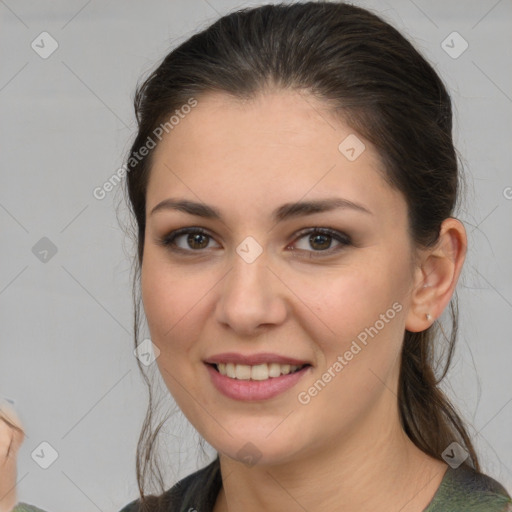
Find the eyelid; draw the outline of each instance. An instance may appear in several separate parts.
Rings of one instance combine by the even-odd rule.
[[[317,234],[327,235],[339,243],[338,247],[318,251],[301,249],[292,249],[292,254],[299,252],[305,252],[310,254],[310,257],[326,257],[342,250],[348,246],[353,245],[351,237],[345,233],[334,229],[326,227],[315,226],[302,229],[295,233],[293,240],[287,247],[308,235]],[[203,234],[216,242],[215,237],[207,229],[196,226],[190,226],[174,230],[160,238],[157,238],[157,243],[174,252],[190,255],[200,255],[204,253],[206,249],[184,249],[175,245],[174,240],[179,237],[188,234]]]
[[[336,230],[332,228],[318,226],[314,227],[304,228],[296,233],[294,241],[305,236],[305,235],[317,233],[324,234],[328,235],[334,238],[340,238],[347,243],[351,243],[351,239],[349,235],[341,231]]]
[[[208,237],[212,240],[215,240],[215,238],[209,231],[204,228],[201,228],[197,226],[191,226],[187,227],[181,228],[172,231],[169,233],[161,237],[157,237],[156,241],[160,245],[174,252],[186,254],[194,254],[192,253],[201,254],[205,249],[196,250],[190,249],[184,249],[175,245],[174,243],[175,239],[181,236],[188,234],[202,234]]]
[[[293,243],[295,243],[306,236],[315,234],[328,235],[332,240],[337,241],[339,245],[336,247],[330,247],[329,249],[317,251],[300,249],[298,250],[292,248],[292,254],[296,252],[304,252],[309,253],[309,258],[320,257],[318,258],[324,257],[325,258],[336,254],[349,246],[353,245],[351,237],[345,233],[331,228],[317,226],[315,227],[305,228],[296,233]]]

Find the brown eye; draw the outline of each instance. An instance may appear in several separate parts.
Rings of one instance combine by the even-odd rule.
[[[209,243],[213,241],[213,237],[202,229],[195,227],[185,228],[178,230],[172,232],[163,238],[159,240],[160,244],[174,251],[181,252],[198,252],[204,249],[208,248]]]
[[[312,247],[316,249],[321,250],[329,249],[333,238],[329,235],[321,234],[314,234],[309,236],[309,242]]]
[[[208,244],[208,235],[203,234],[199,233],[194,233],[188,235],[186,240],[189,245],[189,247],[196,249],[201,249],[205,248]]]
[[[299,237],[295,240],[305,240],[302,242],[296,242],[294,245],[301,251],[309,252],[311,257],[327,255],[337,252],[352,244],[350,237],[345,234],[329,228],[313,228],[299,233]],[[337,246],[331,247],[333,241],[337,242]],[[303,247],[299,247],[301,243]]]

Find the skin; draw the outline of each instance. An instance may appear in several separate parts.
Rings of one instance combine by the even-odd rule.
[[[25,438],[25,434],[20,420],[14,409],[5,401],[0,406],[0,512],[10,512],[18,501],[16,482],[17,474],[17,456],[19,449]]]
[[[379,157],[367,140],[365,151],[352,163],[338,151],[338,144],[353,132],[314,98],[293,91],[269,91],[246,103],[221,94],[209,94],[157,145],[147,193],[147,223],[141,279],[144,307],[153,342],[161,352],[156,361],[169,391],[198,432],[220,453],[223,486],[213,510],[278,511],[370,510],[420,512],[429,504],[448,466],[424,454],[406,437],[399,422],[396,396],[403,332],[423,330],[441,314],[451,299],[466,255],[466,235],[462,223],[450,217],[442,223],[438,245],[427,250],[416,248],[407,234],[407,209],[403,196],[384,181]],[[244,353],[272,352],[311,362],[312,367],[294,388],[270,400],[242,403],[221,395],[212,385],[202,360],[226,350]],[[13,411],[4,411],[0,418],[0,512],[9,511],[16,502],[16,455],[24,438],[23,427]],[[306,406],[297,401],[298,393],[308,389],[349,347],[358,334],[373,325],[396,301],[403,307]],[[336,196],[363,204],[372,214],[342,209],[274,223],[269,213],[280,204]],[[174,229],[198,225],[212,234],[192,255],[174,253],[156,241]],[[203,202],[221,209],[223,222],[168,210],[149,215],[155,205],[170,197]],[[347,233],[354,242],[329,256],[312,257],[326,241],[311,242],[299,230],[321,226]],[[248,235],[255,238],[264,252],[252,263],[245,262],[235,250]],[[238,451],[250,441],[261,456],[254,465],[244,464]],[[187,245],[185,235],[175,242],[192,253],[198,248]],[[328,247],[341,247],[334,238]]]
[[[198,98],[198,104],[156,147],[147,192],[147,221],[141,278],[143,302],[153,343],[161,350],[157,362],[166,385],[187,418],[220,455],[223,485],[214,510],[274,511],[375,510],[422,511],[432,499],[448,466],[424,454],[408,439],[400,425],[396,395],[404,330],[423,331],[441,314],[452,296],[465,257],[466,237],[463,225],[452,217],[443,222],[439,243],[428,251],[415,247],[408,233],[407,207],[403,195],[385,182],[379,156],[371,144],[359,136],[367,148],[355,161],[349,161],[337,147],[353,131],[329,112],[327,105],[304,93],[272,89],[247,102],[219,93],[210,93]],[[257,402],[242,402],[223,396],[213,386],[203,360],[213,355],[231,351],[246,354],[272,352],[311,362],[312,367],[296,386],[275,398]],[[306,406],[298,402],[297,393],[308,389],[347,349],[360,332],[373,324],[397,301],[403,308]],[[342,208],[274,223],[270,212],[284,203],[333,197],[341,197],[364,205],[372,214]],[[149,214],[158,203],[170,197],[206,203],[221,210],[222,222],[168,209]],[[298,230],[325,226],[349,235],[354,245],[342,246],[333,237],[330,248],[342,247],[327,257]],[[185,234],[174,242],[186,252],[181,255],[157,242],[175,229],[198,225],[211,235],[189,245]],[[262,247],[263,253],[250,265],[236,253],[236,247],[249,235]],[[260,457],[255,465],[246,465],[237,452],[249,441],[257,448]]]

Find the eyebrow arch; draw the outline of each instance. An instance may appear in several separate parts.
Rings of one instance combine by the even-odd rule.
[[[281,222],[288,219],[329,211],[340,208],[343,209],[349,209],[373,215],[371,211],[362,205],[342,198],[335,197],[326,199],[289,203],[284,204],[274,210],[272,214],[272,219],[276,222]],[[175,210],[201,217],[211,219],[222,220],[222,216],[219,210],[209,205],[188,200],[177,200],[172,198],[168,198],[159,203],[151,210],[150,215],[162,210]]]

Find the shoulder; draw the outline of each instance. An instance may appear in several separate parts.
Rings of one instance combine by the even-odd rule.
[[[205,467],[189,475],[181,480],[159,497],[158,496],[159,503],[165,506],[166,512],[176,512],[187,511],[192,508],[204,512],[211,512],[222,484],[219,457]],[[140,497],[125,506],[120,512],[139,512],[140,508]]]
[[[512,499],[503,486],[490,476],[477,472],[472,468],[466,465],[462,465],[455,469],[449,466],[439,488],[429,505],[424,512],[443,512],[447,510],[454,512],[512,512]]]

